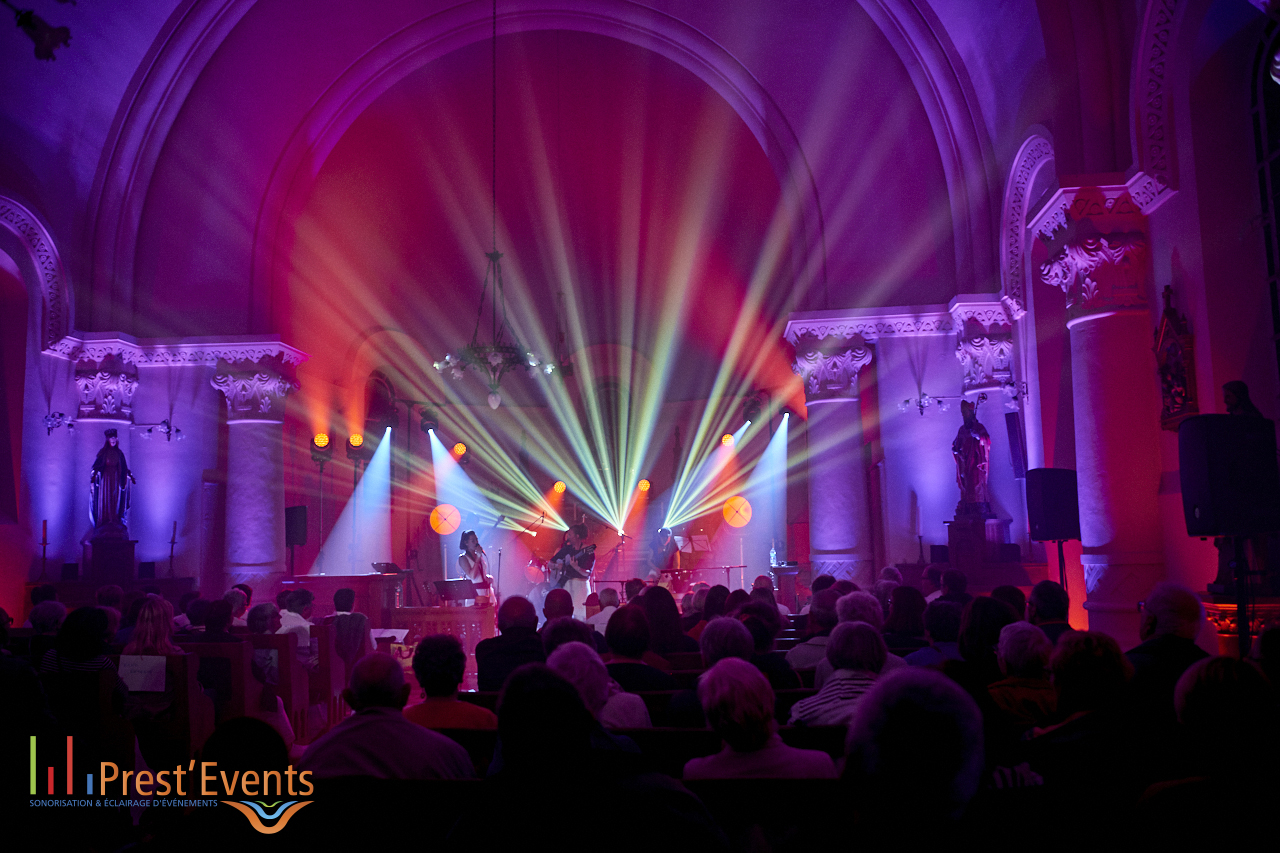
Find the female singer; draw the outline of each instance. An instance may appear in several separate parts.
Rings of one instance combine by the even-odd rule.
[[[464,552],[457,557],[457,566],[463,577],[471,580],[477,589],[476,606],[484,606],[493,603],[492,580],[489,574],[489,567],[487,556],[478,541],[478,536],[474,530],[465,530],[461,535],[459,548]]]

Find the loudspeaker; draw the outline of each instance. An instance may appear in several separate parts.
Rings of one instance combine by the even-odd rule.
[[[1011,462],[1015,479],[1024,479],[1026,475],[1026,455],[1024,435],[1018,412],[1006,412],[1005,419]]]
[[[138,579],[155,579],[156,561],[140,561],[138,564]]]
[[[1191,536],[1244,536],[1280,530],[1280,471],[1277,467],[1275,426],[1272,420],[1253,417],[1213,414],[1193,416],[1183,421],[1178,429],[1181,490],[1187,531]]]
[[[304,546],[307,542],[307,507],[303,505],[285,507],[286,546]]]
[[[1026,471],[1026,491],[1030,538],[1034,541],[1080,540],[1080,530],[1077,478],[1076,471],[1071,469],[1037,468]]]

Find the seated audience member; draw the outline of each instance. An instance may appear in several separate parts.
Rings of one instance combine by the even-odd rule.
[[[173,626],[175,630],[181,630],[186,628],[190,625],[190,621],[187,610],[191,603],[201,597],[198,591],[190,591],[180,596],[177,608],[177,612],[173,621]]]
[[[52,636],[57,634],[63,621],[67,616],[67,609],[62,603],[55,600],[43,600],[32,608],[28,616],[29,625],[36,635]]]
[[[497,716],[486,708],[458,699],[458,689],[465,673],[466,656],[460,641],[452,635],[441,634],[425,637],[419,642],[413,657],[413,671],[426,698],[421,703],[406,707],[402,713],[409,721],[429,729],[497,729]]]
[[[1051,722],[1056,710],[1056,692],[1048,677],[1048,666],[1053,647],[1041,630],[1025,621],[1017,621],[1002,627],[997,646],[997,661],[1004,677],[988,686],[988,691],[994,704],[1009,722],[1021,732],[1035,726],[1044,726]]]
[[[681,630],[679,614],[674,599],[669,591],[660,586],[648,587],[640,600],[649,622],[651,649],[661,655],[680,652],[699,652],[698,641],[690,637]]]
[[[695,639],[699,639],[708,622],[726,614],[725,607],[730,594],[727,587],[718,584],[709,588],[702,609],[702,621],[686,632]]]
[[[924,570],[922,577],[922,590],[927,604],[933,602],[943,594],[942,579],[943,570],[939,566],[931,565]]]
[[[852,581],[847,579],[841,579],[836,581],[831,588],[835,590],[840,597],[847,595],[852,592],[860,591],[860,587]]]
[[[117,667],[107,653],[106,638],[108,626],[108,616],[100,607],[82,607],[70,612],[60,626],[54,646],[45,652],[40,661],[39,669],[43,673],[83,673],[105,671],[116,672]],[[123,696],[123,686],[115,679],[115,689]],[[90,701],[97,701],[94,695]]]
[[[709,669],[722,659],[735,657],[749,662],[754,654],[754,641],[748,629],[737,618],[719,617],[709,623],[702,633],[699,643],[704,669]],[[667,714],[667,724],[671,726],[700,728],[706,725],[695,689],[686,689],[675,694],[668,703]]]
[[[690,760],[684,767],[684,779],[747,778],[835,778],[835,766],[826,752],[791,748],[783,743],[776,731],[774,693],[768,682],[758,670],[738,658],[724,658],[699,678],[698,697],[709,725],[721,738],[725,746],[715,755]]]
[[[318,668],[318,645],[313,642],[310,630],[313,624],[311,620],[314,607],[314,594],[307,590],[300,589],[288,593],[288,609],[280,611],[281,626],[276,633],[281,634],[292,633],[298,638],[297,657],[310,671]]]
[[[693,609],[693,603],[694,595],[690,592],[686,592],[682,597],[679,603],[680,607],[682,622],[686,616],[692,615]]]
[[[940,600],[956,603],[963,606],[972,600],[973,596],[967,593],[967,577],[964,572],[957,569],[948,569],[942,573],[941,584],[942,592]]]
[[[465,749],[450,739],[407,720],[402,712],[410,691],[399,662],[386,653],[373,653],[359,660],[352,669],[349,687],[343,691],[343,697],[354,713],[309,745],[299,764],[300,770],[309,770],[318,778],[362,776],[384,779],[461,779],[474,777],[473,763]]]
[[[890,600],[893,590],[901,585],[891,580],[878,580],[872,589],[872,593],[876,599],[880,602],[882,609],[882,620],[888,618],[890,607]]]
[[[184,639],[192,638],[204,632],[208,613],[212,602],[202,598],[192,599],[186,609],[187,624],[175,632]]]
[[[905,654],[929,645],[925,635],[924,613],[926,608],[924,596],[913,587],[899,585],[890,592],[889,609],[882,631],[887,645],[891,651]]]
[[[784,604],[776,600],[776,591],[771,577],[767,575],[761,575],[756,577],[753,583],[752,594],[754,595],[759,590],[764,590],[768,592],[770,600],[778,609],[781,616],[786,617],[790,615],[790,609]]]
[[[849,818],[869,830],[867,841],[892,847],[908,827],[913,841],[944,842],[979,789],[984,763],[981,715],[972,698],[942,674],[925,669],[905,668],[883,676],[861,699],[849,725],[843,779],[851,787],[850,803],[859,811]]]
[[[812,601],[812,597],[823,590],[831,587],[837,582],[833,575],[826,574],[821,574],[811,580],[810,589],[810,601]],[[809,612],[811,604],[807,604],[801,610],[800,612],[803,616]]]
[[[1002,675],[997,658],[996,650],[1001,631],[1005,626],[1018,621],[1018,616],[1005,603],[986,596],[980,596],[970,601],[963,609],[958,643],[961,659],[957,661],[946,661],[941,670],[968,691],[985,713],[990,709],[989,685],[1001,679]]]
[[[595,615],[599,613],[601,607],[599,599],[599,594],[596,592],[591,592],[584,598],[584,621],[588,620]]]
[[[1025,618],[1026,604],[1026,597],[1018,587],[1006,584],[995,587],[990,594],[990,597],[1008,604],[1013,611],[1021,619]]]
[[[259,707],[253,711],[255,717],[271,725],[290,746],[295,742],[295,734],[279,693],[279,663],[275,650],[255,648],[252,653],[251,674],[263,686]],[[276,634],[281,626],[281,617],[278,609],[274,603],[264,602],[252,607],[248,612],[246,622],[251,634]]]
[[[879,574],[878,581],[890,581],[896,584],[901,585],[904,581],[900,570],[894,566],[887,566],[882,568]]]
[[[907,655],[905,659],[909,665],[940,668],[947,660],[961,660],[958,644],[962,610],[958,605],[935,600],[927,605],[924,615],[925,630],[929,645]]]
[[[532,603],[523,597],[511,596],[502,601],[497,613],[497,625],[499,636],[482,640],[476,646],[475,654],[477,666],[478,686],[481,691],[499,691],[507,677],[522,664],[533,662],[543,662],[546,656],[537,630],[538,620]]]
[[[652,665],[645,657],[652,654],[649,650],[649,632],[648,621],[642,609],[635,605],[625,605],[617,610],[607,625],[605,636],[612,655],[606,666],[607,674],[625,690],[632,692],[655,691],[672,691],[678,689],[678,684],[669,673]],[[664,663],[663,659],[653,656]]]
[[[561,645],[548,655],[547,666],[574,685],[588,710],[603,728],[646,728],[652,725],[644,700],[635,694],[626,692],[610,678],[604,665],[595,649],[586,643],[574,641]]]
[[[647,586],[644,580],[637,578],[632,578],[624,583],[623,589],[624,591],[625,603],[633,603],[638,599]]]
[[[1278,743],[1276,727],[1277,697],[1273,684],[1249,662],[1220,656],[1203,659],[1190,665],[1177,682],[1173,699],[1181,736],[1177,765],[1169,778],[1148,788],[1140,801],[1138,823],[1145,829],[1144,837],[1173,849],[1212,849],[1222,846],[1221,824],[1213,820],[1186,820],[1189,815],[1232,815],[1232,826],[1238,837],[1266,838],[1274,834],[1273,808],[1278,787],[1274,771]]]
[[[148,596],[141,595],[131,601],[122,617],[120,626],[115,635],[113,642],[117,645],[123,646],[128,643],[135,628],[140,611]]]
[[[96,590],[95,595],[96,604],[100,607],[109,607],[119,611],[121,608],[123,600],[123,589],[117,585],[112,584],[102,586]]]
[[[376,642],[372,635],[368,617],[362,613],[354,612],[355,602],[355,590],[343,587],[334,593],[335,612],[332,618],[335,635],[335,649],[337,656],[344,661],[348,669],[364,655],[376,650]]]
[[[725,613],[731,613],[750,601],[751,597],[748,591],[741,589],[732,590],[725,602]]]
[[[693,591],[692,605],[681,615],[681,627],[686,633],[696,629],[700,631],[700,626],[704,625],[706,620],[704,615],[705,603],[709,588],[705,585],[698,585]]]
[[[597,641],[598,634],[587,624],[570,616],[560,616],[546,622],[540,630],[540,634],[544,655],[549,656],[556,648],[569,642],[582,642],[594,648],[599,648]]]
[[[1026,620],[1041,629],[1046,635],[1052,644],[1056,644],[1062,634],[1072,629],[1067,621],[1069,612],[1069,597],[1065,589],[1056,582],[1046,580],[1038,582],[1033,588],[1025,606]]]
[[[852,716],[859,700],[872,686],[884,667],[887,651],[880,632],[876,627],[863,622],[841,622],[832,632],[827,648],[827,658],[833,671],[816,695],[800,701],[792,707],[790,724],[814,726],[847,724]]]
[[[880,603],[872,593],[856,591],[841,597],[837,603],[837,615],[840,622],[865,622],[880,632],[883,627],[883,613]],[[820,661],[815,669],[814,686],[820,689],[834,670],[828,658]],[[883,667],[886,672],[906,665],[904,658],[888,652]]]
[[[173,643],[173,618],[172,605],[165,599],[155,596],[149,596],[144,602],[139,612],[138,620],[129,643],[124,646],[123,655],[174,655],[183,653],[181,649]]]
[[[802,688],[800,679],[787,663],[785,656],[774,652],[776,639],[782,629],[782,619],[777,609],[762,601],[752,601],[730,614],[747,628],[753,639],[753,653],[750,660],[768,680],[772,690]]]
[[[246,603],[250,606],[252,606],[253,592],[252,588],[246,584],[242,583],[233,585],[232,589],[236,589],[240,591],[245,595]]]
[[[275,603],[279,611],[283,613],[288,609],[289,598],[292,594],[292,590],[285,588],[277,593],[275,599]]]
[[[617,611],[619,604],[619,598],[617,589],[612,587],[604,587],[598,592],[599,611],[585,621],[597,632],[603,633],[608,624],[611,617]]]
[[[246,615],[249,607],[248,600],[243,591],[234,587],[223,595],[222,599],[231,606],[232,618],[231,626],[236,627],[247,627]]]
[[[1033,730],[1024,750],[1031,769],[1043,778],[1047,792],[1060,802],[1064,814],[1079,813],[1073,810],[1086,807],[1111,824],[1130,808],[1148,782],[1136,752],[1132,728],[1124,711],[1125,689],[1133,669],[1114,640],[1103,632],[1069,632],[1061,636],[1053,652],[1050,667],[1057,700],[1058,725]]]
[[[1143,642],[1125,655],[1134,668],[1129,688],[1135,712],[1150,721],[1168,724],[1174,719],[1173,697],[1175,684],[1190,665],[1209,656],[1195,642],[1203,623],[1204,611],[1199,597],[1187,588],[1172,583],[1161,583],[1154,588],[1143,603],[1139,635]]]
[[[833,587],[819,591],[814,595],[808,615],[806,630],[807,636],[804,641],[792,647],[786,654],[786,660],[793,670],[813,670],[825,657],[829,635],[837,623],[836,605],[840,595]]]
[[[204,630],[192,636],[191,639],[203,642],[216,643],[241,642],[243,638],[230,632],[232,618],[232,605],[224,599],[219,599],[208,603],[208,607],[203,618]]]
[[[547,593],[543,606],[544,625],[554,619],[573,616],[573,605],[571,593],[564,589],[552,589]]]

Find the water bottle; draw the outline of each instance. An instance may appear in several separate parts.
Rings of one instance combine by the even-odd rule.
[[[776,546],[771,541],[771,548],[769,554],[769,564],[771,568],[777,566],[777,559]]]

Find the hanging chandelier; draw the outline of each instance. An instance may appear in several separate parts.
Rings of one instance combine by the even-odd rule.
[[[505,294],[501,266],[502,253],[497,250],[496,229],[496,157],[497,139],[496,0],[493,5],[491,52],[492,78],[492,97],[491,206],[493,250],[486,253],[487,263],[473,334],[470,343],[456,353],[447,353],[443,360],[432,363],[437,371],[446,372],[455,380],[460,380],[467,369],[475,369],[483,375],[489,388],[488,405],[495,410],[501,405],[502,399],[499,393],[502,378],[513,369],[524,368],[533,376],[540,370],[549,376],[557,369],[554,363],[543,363],[539,357],[519,344],[510,333],[507,321]],[[487,340],[481,340],[480,333],[484,318],[487,296],[492,285],[493,295]]]

